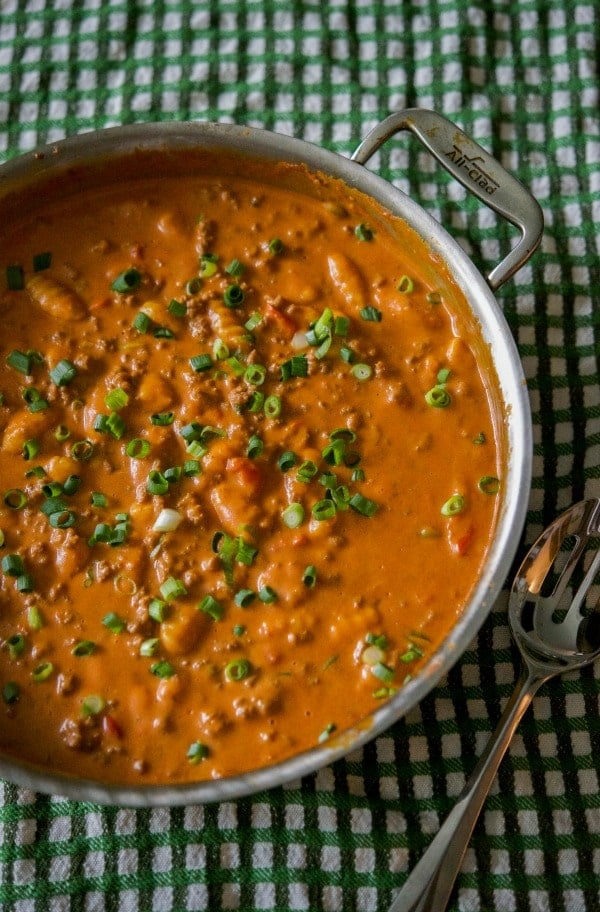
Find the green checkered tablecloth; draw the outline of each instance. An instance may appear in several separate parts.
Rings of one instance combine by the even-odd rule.
[[[348,156],[371,127],[392,111],[411,106],[434,108],[453,119],[531,187],[544,210],[546,229],[541,251],[499,294],[522,357],[533,408],[535,445],[534,476],[525,535],[528,543],[556,513],[578,499],[600,493],[600,3],[587,0],[331,0],[0,0],[0,157],[4,159],[64,136],[116,124],[185,118],[236,122],[294,135]],[[383,912],[449,810],[512,689],[516,673],[503,604],[498,604],[462,659],[419,708],[365,748],[317,774],[250,799],[204,806],[140,810],[102,807],[33,793],[6,782],[0,784],[0,909],[18,912],[97,912],[167,910],[309,910],[313,912]],[[600,908],[600,667],[546,685],[522,722],[472,839],[450,908],[468,912],[597,912]],[[446,177],[406,135],[387,144],[378,159],[378,172],[411,194],[445,224],[486,273],[509,248],[512,233]]]

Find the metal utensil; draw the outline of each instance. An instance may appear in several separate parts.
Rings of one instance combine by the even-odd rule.
[[[532,546],[515,577],[509,599],[509,621],[511,630],[522,659],[522,668],[517,685],[488,744],[450,814],[392,903],[388,912],[442,912],[446,907],[474,826],[503,756],[519,722],[540,686],[554,676],[589,665],[600,655],[600,550],[597,538],[600,534],[600,498],[594,498],[574,505],[554,521]]]

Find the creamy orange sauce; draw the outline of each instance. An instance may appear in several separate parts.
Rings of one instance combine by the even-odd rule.
[[[279,761],[357,723],[412,676],[447,634],[470,593],[489,546],[501,492],[500,420],[490,404],[495,380],[459,292],[411,232],[338,183],[309,178],[301,168],[233,168],[221,179],[210,168],[179,165],[169,177],[160,158],[139,156],[123,181],[75,173],[39,194],[34,216],[4,219],[1,243],[2,354],[0,360],[0,531],[0,626],[1,750],[52,769],[114,782],[161,783],[227,776]]]

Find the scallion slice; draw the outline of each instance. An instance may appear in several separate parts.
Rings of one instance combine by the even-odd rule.
[[[73,363],[66,359],[61,359],[49,372],[50,378],[52,382],[59,386],[67,385],[77,376],[77,369]]]
[[[224,607],[210,594],[204,597],[198,604],[198,609],[207,614],[215,621],[222,619],[224,612]]]
[[[244,301],[245,295],[244,290],[238,284],[232,284],[227,287],[224,293],[223,298],[225,304],[228,308],[233,309],[240,307]]]
[[[246,679],[251,673],[252,667],[249,661],[244,658],[238,658],[228,663],[225,668],[225,677],[232,682],[236,682]]]
[[[171,601],[180,596],[183,596],[187,594],[187,590],[182,581],[170,576],[169,578],[162,583],[160,587],[160,592],[163,599],[167,602]]]
[[[130,458],[139,459],[145,458],[151,452],[151,446],[149,442],[141,438],[134,438],[129,441],[126,447],[126,453]]]
[[[442,506],[440,512],[445,516],[450,517],[459,514],[464,510],[466,503],[464,496],[460,494],[453,494]]]
[[[120,273],[114,280],[111,285],[111,290],[112,290],[118,293],[126,293],[134,291],[141,284],[141,274],[136,268],[129,268]]]
[[[302,504],[295,502],[288,505],[282,512],[282,519],[284,523],[288,528],[293,529],[298,528],[304,520],[305,513]]]

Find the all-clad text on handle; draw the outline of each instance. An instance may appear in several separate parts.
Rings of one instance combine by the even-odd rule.
[[[353,154],[352,160],[364,165],[386,140],[399,131],[406,130],[412,132],[450,174],[486,205],[519,229],[521,236],[515,247],[486,277],[492,290],[497,289],[525,264],[540,243],[543,231],[543,216],[540,206],[528,190],[479,145],[455,125],[440,114],[426,109],[408,109],[389,116],[368,134]]]

